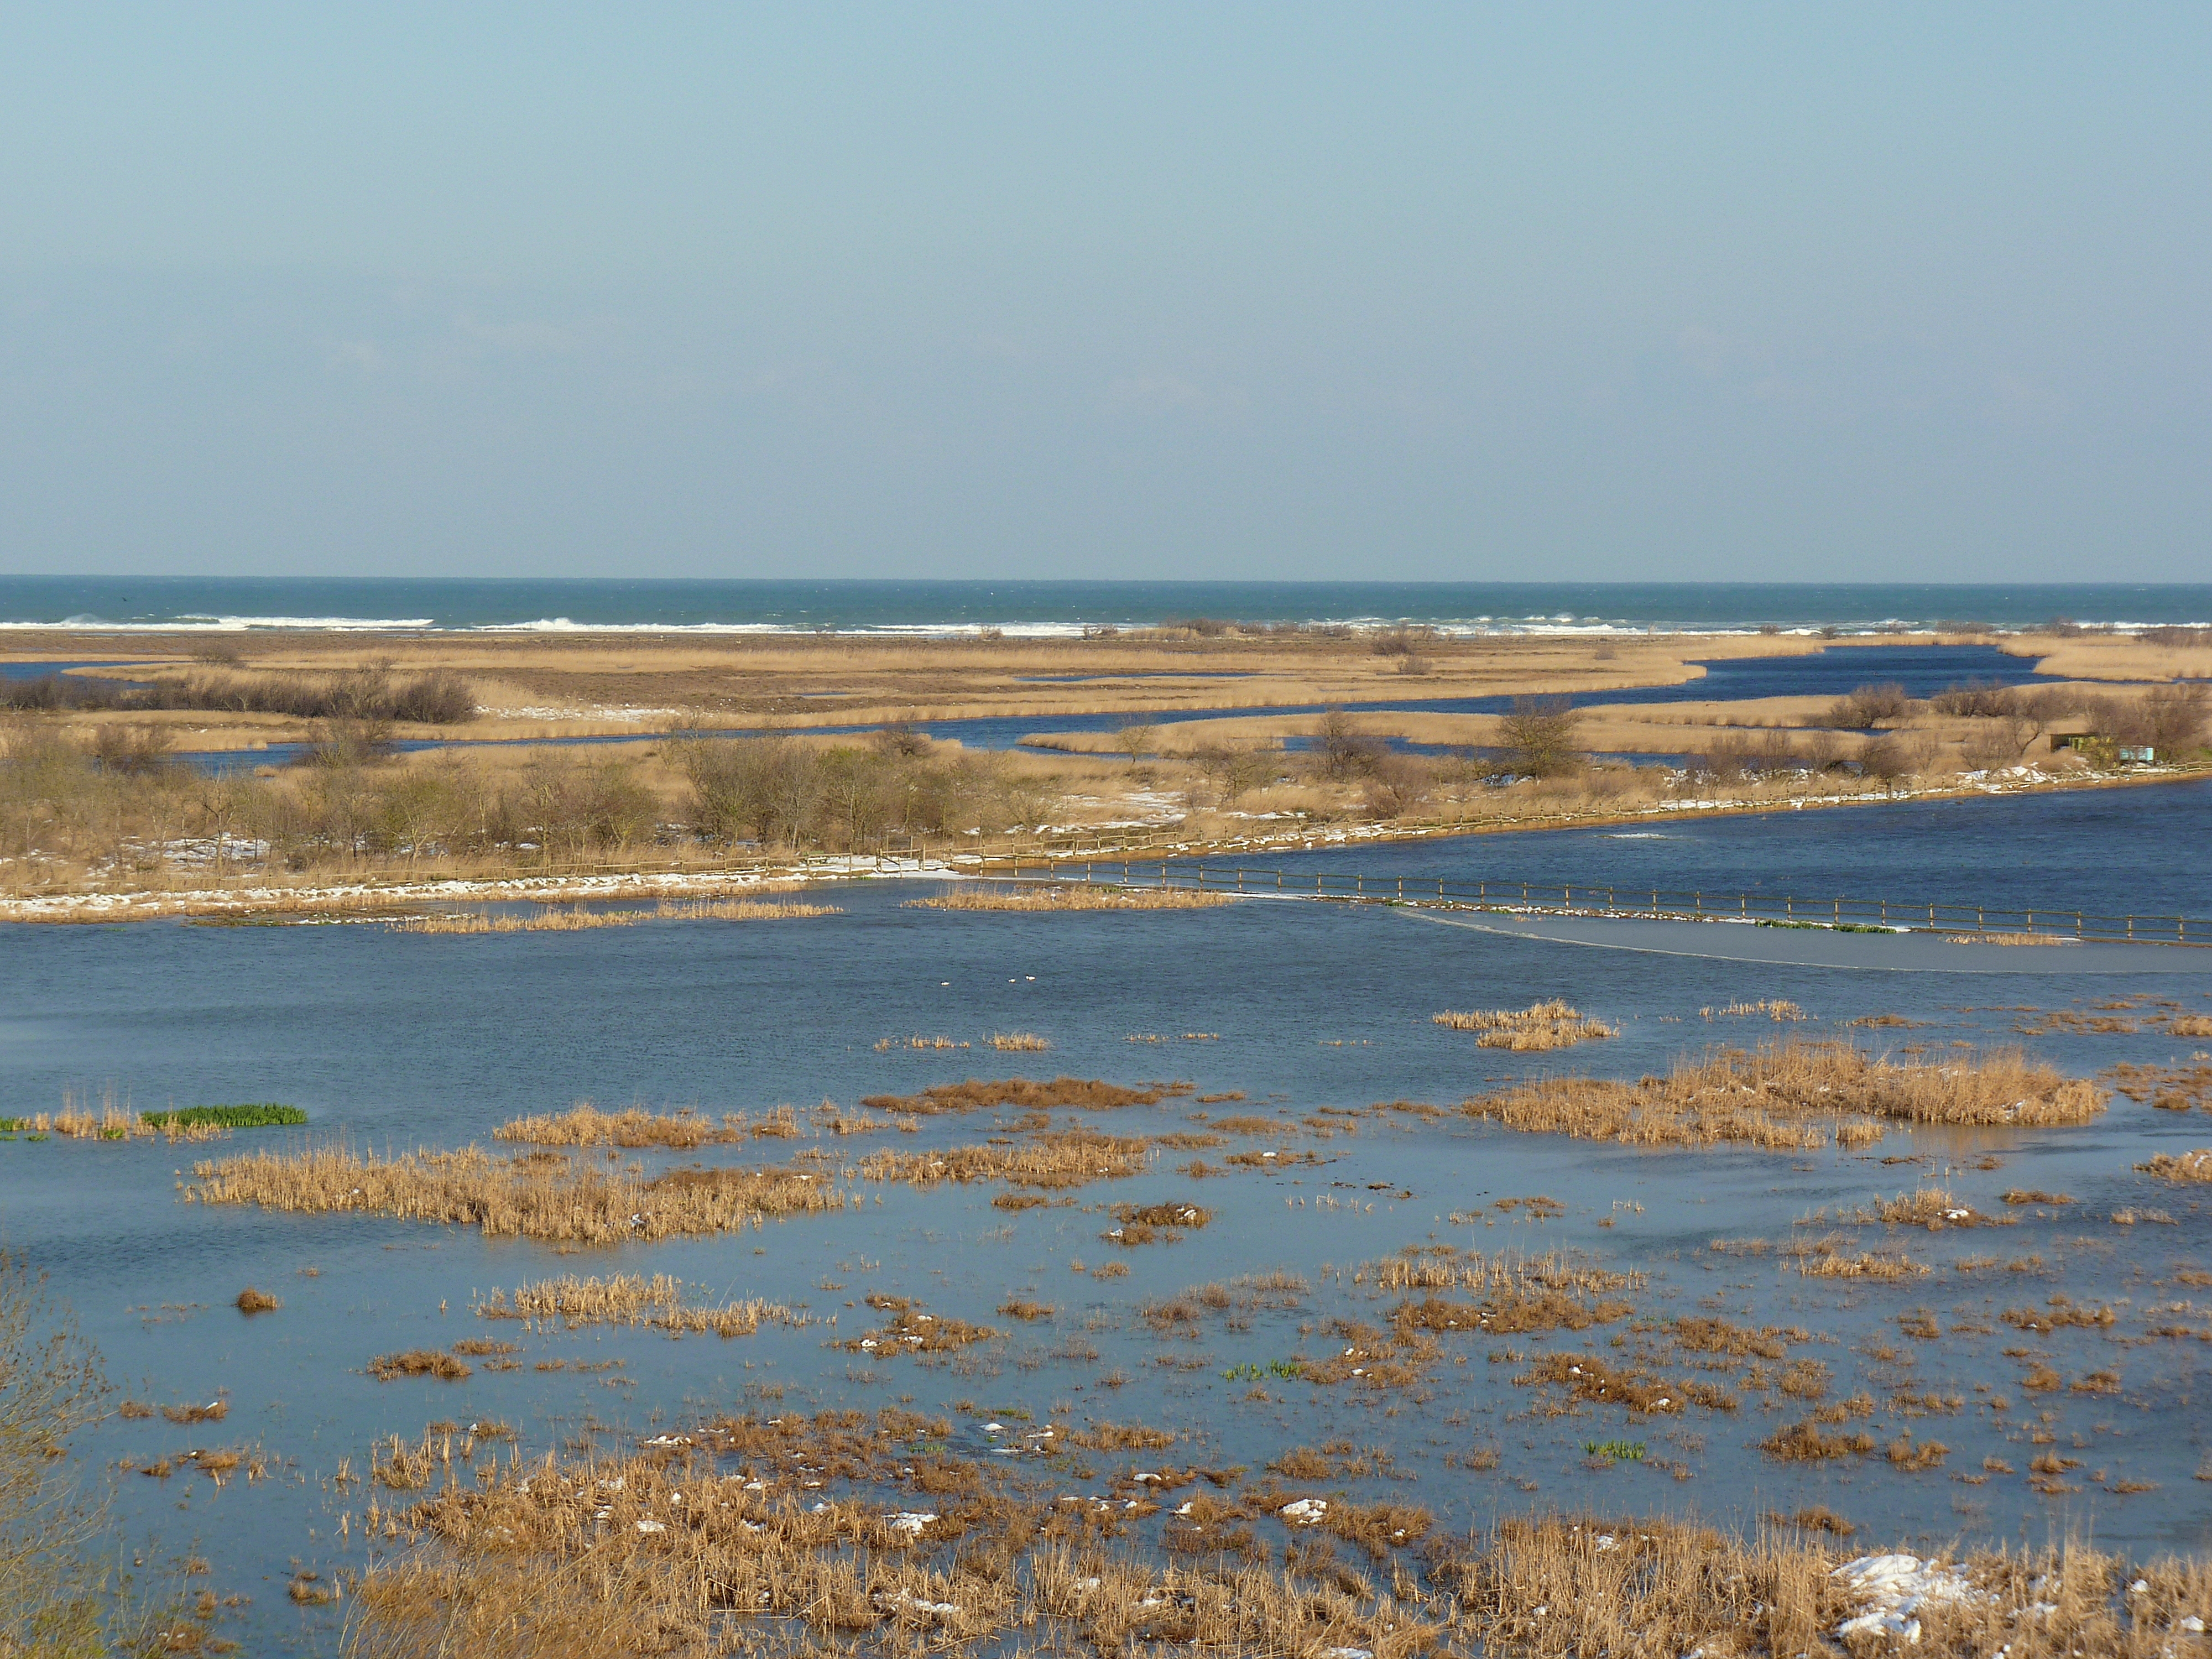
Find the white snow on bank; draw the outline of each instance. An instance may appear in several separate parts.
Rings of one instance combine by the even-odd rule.
[[[1917,1644],[1922,1635],[1921,1610],[1981,1596],[1960,1568],[1904,1553],[1860,1557],[1835,1569],[1832,1576],[1840,1579],[1858,1601],[1862,1610],[1837,1626],[1835,1633],[1839,1639],[1863,1634],[1885,1635],[1910,1644]]]

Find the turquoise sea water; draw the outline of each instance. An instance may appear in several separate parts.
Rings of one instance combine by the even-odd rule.
[[[1075,634],[1088,627],[1142,626],[1204,617],[1257,623],[1409,622],[1470,631],[1741,630],[1759,628],[1874,629],[1886,625],[1972,622],[2016,629],[2062,617],[2084,623],[2212,625],[2212,584],[2030,585],[987,581],[826,581],[141,578],[97,576],[0,576],[0,625],[251,628],[406,628],[556,632],[613,628],[643,631],[951,633],[990,627],[1028,636]]]

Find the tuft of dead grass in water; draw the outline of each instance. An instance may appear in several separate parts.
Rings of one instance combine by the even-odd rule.
[[[1547,1051],[1618,1035],[1616,1030],[1596,1020],[1586,1018],[1565,1001],[1555,999],[1521,1010],[1443,1012],[1432,1016],[1433,1023],[1450,1029],[1480,1033],[1478,1046],[1522,1052]]]
[[[2212,1182],[2212,1149],[2197,1149],[2178,1155],[2165,1153],[2156,1154],[2148,1161],[2136,1166],[2138,1170],[2166,1181],[2196,1182]]]
[[[808,1318],[782,1304],[757,1298],[708,1306],[686,1305],[681,1281],[671,1276],[615,1275],[607,1278],[568,1276],[518,1285],[510,1297],[496,1286],[474,1310],[480,1317],[530,1320],[570,1328],[597,1323],[650,1328],[679,1336],[690,1333],[711,1333],[726,1339],[755,1334],[764,1322],[803,1326]]]
[[[1125,1247],[1133,1247],[1158,1241],[1180,1242],[1185,1230],[1202,1229],[1212,1222],[1212,1213],[1194,1203],[1171,1202],[1142,1206],[1117,1203],[1109,1211],[1118,1224],[1102,1236],[1108,1242]]]
[[[483,935],[583,931],[634,926],[647,919],[646,911],[634,909],[590,910],[579,906],[560,908],[548,906],[527,914],[492,914],[477,911],[410,917],[390,921],[385,924],[389,932],[410,934]]]
[[[495,1139],[539,1146],[610,1146],[626,1148],[659,1147],[687,1151],[707,1144],[726,1143],[744,1138],[741,1122],[727,1117],[720,1124],[696,1111],[655,1115],[638,1106],[610,1114],[585,1101],[562,1114],[528,1115],[507,1121],[494,1131]]]
[[[577,904],[563,908],[548,906],[526,914],[492,914],[480,910],[393,919],[385,924],[390,932],[416,934],[477,935],[571,932],[635,926],[648,921],[744,921],[797,919],[843,914],[838,907],[793,902],[702,898],[660,901],[653,909],[629,908],[592,910]]]
[[[1190,889],[1124,887],[1075,883],[1038,886],[964,885],[948,888],[935,896],[906,901],[905,907],[953,911],[1070,912],[1185,909],[1222,906],[1234,902],[1232,896]]]
[[[283,1305],[281,1300],[272,1294],[249,1285],[240,1291],[234,1303],[241,1313],[250,1316],[281,1309]]]
[[[1694,1060],[1685,1058],[1666,1078],[1648,1076],[1633,1084],[1586,1078],[1550,1078],[1463,1103],[1462,1111],[1519,1130],[1653,1146],[1744,1142],[1770,1150],[1809,1149],[1827,1144],[1830,1132],[1817,1121],[1859,1116],[1914,1122],[1978,1126],[2042,1126],[2086,1123],[2104,1111],[2104,1097],[2094,1084],[2031,1062],[2017,1049],[1959,1053],[1955,1058],[1899,1062],[1841,1042],[1792,1040],[1753,1049],[1717,1048]]]
[[[749,899],[715,899],[696,898],[685,900],[661,900],[652,913],[655,920],[678,920],[752,921],[801,919],[844,914],[838,906],[788,902],[768,902]]]
[[[1781,1253],[1794,1260],[1800,1275],[1809,1278],[1862,1279],[1880,1281],[1896,1281],[1927,1275],[1929,1268],[1901,1252],[1859,1250],[1852,1239],[1842,1235],[1830,1235],[1819,1239],[1793,1243]]]
[[[1142,1088],[1127,1088],[1101,1080],[1061,1076],[1044,1082],[1017,1078],[993,1080],[970,1079],[962,1082],[934,1085],[910,1096],[881,1095],[865,1097],[860,1103],[865,1108],[909,1115],[940,1115],[1009,1106],[1036,1111],[1060,1108],[1104,1109],[1157,1103],[1171,1096],[1191,1092],[1188,1085],[1158,1085]]]
[[[1750,1001],[1739,1000],[1723,1006],[1709,1006],[1700,1008],[1700,1017],[1707,1022],[1730,1018],[1766,1018],[1776,1023],[1796,1023],[1804,1021],[1808,1017],[1801,1006],[1787,1000],[1761,999]]]
[[[465,1362],[442,1352],[433,1350],[413,1350],[380,1356],[371,1360],[367,1368],[368,1374],[380,1381],[388,1382],[412,1376],[429,1376],[444,1381],[459,1381],[472,1375],[472,1368]]]
[[[865,1299],[867,1306],[891,1316],[884,1326],[839,1345],[850,1351],[880,1358],[899,1354],[932,1354],[950,1352],[1000,1336],[996,1329],[951,1316],[929,1314],[913,1299],[884,1294],[872,1294]]]
[[[2014,1218],[1981,1215],[1945,1188],[1929,1186],[1836,1215],[1834,1220],[1843,1224],[1862,1225],[1881,1224],[1912,1226],[1931,1231],[2011,1224]],[[1825,1211],[1808,1218],[1801,1224],[1818,1224],[1830,1219]]]
[[[1113,1137],[1079,1125],[1009,1145],[982,1145],[915,1153],[883,1148],[860,1160],[854,1171],[860,1179],[928,1187],[945,1182],[967,1182],[992,1180],[1052,1190],[1135,1175],[1146,1167],[1152,1142],[1144,1137]]]
[[[489,1235],[600,1243],[708,1234],[760,1225],[766,1218],[842,1210],[846,1198],[814,1173],[782,1168],[679,1170],[647,1179],[590,1166],[552,1152],[501,1159],[472,1147],[446,1152],[419,1152],[386,1159],[362,1155],[344,1143],[333,1143],[289,1152],[261,1152],[196,1165],[187,1201],[246,1205],[292,1212],[351,1212],[477,1227]]]

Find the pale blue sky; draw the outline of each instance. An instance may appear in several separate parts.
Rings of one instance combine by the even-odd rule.
[[[0,7],[0,570],[265,574],[1160,575],[1454,578],[2202,579],[2212,495],[2212,7]]]

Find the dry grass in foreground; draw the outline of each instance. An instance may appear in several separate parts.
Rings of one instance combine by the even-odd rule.
[[[2198,1149],[2179,1155],[2159,1153],[2148,1162],[2136,1166],[2139,1170],[2163,1179],[2177,1182],[2212,1182],[2212,1149]]]
[[[1520,1011],[1443,1012],[1433,1016],[1433,1023],[1458,1030],[1479,1032],[1478,1046],[1504,1048],[1518,1052],[1547,1051],[1617,1035],[1615,1029],[1594,1019],[1587,1019],[1564,1000],[1554,999]]]
[[[906,907],[960,911],[1012,911],[1016,912],[1164,910],[1212,908],[1233,902],[1231,896],[1187,889],[1121,887],[1079,883],[1037,886],[962,886],[949,888],[935,896],[907,901]]]
[[[1564,1659],[1604,1654],[1808,1655],[1910,1646],[1935,1655],[2014,1653],[2150,1659],[2212,1612],[2212,1573],[2201,1560],[2166,1557],[2133,1565],[2078,1542],[2054,1549],[1844,1558],[1819,1517],[1741,1537],[1675,1522],[1628,1516],[1507,1518],[1472,1536],[1438,1539],[1425,1510],[1244,1480],[1238,1470],[1189,1470],[1174,1478],[1200,1489],[1180,1504],[1137,1486],[1113,1503],[1026,1488],[1017,1459],[970,1458],[948,1445],[950,1423],[890,1411],[730,1420],[656,1437],[646,1455],[457,1468],[429,1439],[367,1509],[365,1533],[398,1547],[355,1580],[344,1651],[350,1659],[424,1659],[456,1652],[500,1659],[549,1654],[1051,1652],[1111,1658],[1171,1649],[1224,1659],[1263,1654],[1407,1659],[1434,1650]],[[1099,1427],[1060,1437],[1153,1451],[1170,1436]],[[827,1497],[800,1488],[792,1470],[834,1469],[852,1492]],[[890,1339],[909,1351],[931,1340],[927,1324],[906,1304],[885,1308],[917,1326]],[[1291,1454],[1276,1467],[1293,1480],[1324,1461]],[[1364,1571],[1337,1554],[1340,1541],[1364,1554]]]
[[[840,1210],[847,1200],[817,1175],[787,1169],[675,1170],[648,1180],[582,1165],[556,1153],[535,1153],[512,1159],[492,1157],[474,1147],[444,1152],[419,1152],[385,1159],[362,1156],[344,1144],[334,1144],[285,1153],[262,1152],[196,1165],[188,1201],[248,1205],[294,1212],[353,1212],[479,1228],[488,1235],[599,1243],[718,1233],[759,1224],[767,1218]]]
[[[1802,1150],[1828,1144],[1832,1132],[1819,1120],[1861,1119],[1971,1126],[2045,1126],[2083,1124],[2104,1111],[2104,1096],[2094,1084],[2031,1062],[2019,1050],[1959,1051],[1951,1059],[1902,1063],[1868,1054],[1848,1042],[1791,1041],[1752,1049],[1716,1048],[1699,1060],[1683,1059],[1670,1075],[1628,1083],[1586,1078],[1552,1078],[1468,1101],[1462,1109],[1515,1129],[1657,1147],[1741,1142],[1771,1150]],[[1837,1124],[1835,1138],[1862,1143],[1879,1133],[1877,1122]]]
[[[475,1310],[480,1317],[520,1319],[572,1328],[592,1323],[658,1328],[675,1335],[710,1332],[725,1339],[755,1334],[763,1322],[771,1321],[795,1326],[807,1322],[805,1316],[783,1305],[757,1298],[712,1306],[685,1306],[681,1281],[669,1275],[616,1275],[603,1279],[570,1276],[517,1285],[511,1297],[497,1287]]]

